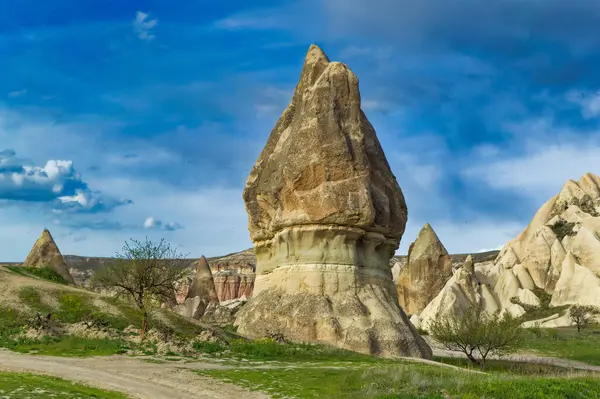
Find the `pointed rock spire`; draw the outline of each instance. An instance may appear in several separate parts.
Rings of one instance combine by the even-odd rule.
[[[42,233],[34,245],[23,264],[24,267],[30,267],[41,268],[48,267],[52,269],[56,272],[68,282],[74,285],[74,280],[69,271],[68,267],[49,230],[45,228]]]
[[[465,270],[471,274],[473,274],[475,273],[474,262],[471,254],[469,254],[466,258],[464,262],[463,267]]]
[[[196,263],[196,270],[194,278],[187,294],[187,298],[193,298],[198,296],[202,297],[204,301],[211,302],[218,301],[218,300],[211,270],[206,258],[203,255]]]
[[[452,275],[452,260],[439,238],[429,223],[423,226],[416,239],[409,248],[407,264],[400,273],[396,281],[397,292],[400,306],[409,314],[419,314],[427,305],[442,289]]]
[[[330,61],[318,46],[312,45],[309,49],[291,102],[277,122],[247,180],[243,195],[249,220],[248,227],[257,258],[255,286],[252,299],[235,318],[240,333],[260,338],[274,329],[292,341],[327,342],[347,349],[381,355],[431,357],[431,349],[412,327],[395,300],[395,291],[389,268],[389,260],[398,246],[406,225],[407,210],[403,194],[390,168],[375,132],[362,110],[357,77],[345,64]],[[340,328],[346,320],[353,320],[352,326]]]

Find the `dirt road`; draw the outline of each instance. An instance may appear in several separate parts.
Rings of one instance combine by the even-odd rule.
[[[519,354],[508,355],[500,357],[496,356],[490,356],[489,359],[497,359],[515,362],[538,364],[543,364],[570,369],[588,371],[600,372],[600,366],[596,366],[573,360],[542,356],[526,353],[517,353]],[[465,358],[465,355],[461,352],[445,350],[445,349],[434,348],[433,351],[434,356],[444,357]]]
[[[133,398],[156,399],[266,399],[270,397],[260,393],[250,392],[239,387],[204,377],[185,369],[181,368],[182,364],[172,363],[159,364],[146,362],[139,359],[120,356],[85,358],[68,358],[28,355],[0,350],[0,371],[30,372],[51,375],[82,383],[99,388],[117,391],[128,394]],[[217,364],[207,363],[194,363],[194,369],[226,368]]]

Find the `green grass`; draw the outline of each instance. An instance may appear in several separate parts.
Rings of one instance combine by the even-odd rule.
[[[387,360],[340,349],[325,345],[288,343],[282,344],[270,339],[261,339],[252,341],[241,339],[235,339],[230,341],[228,346],[217,343],[207,342],[195,342],[194,346],[198,351],[206,353],[214,353],[227,351],[226,356],[254,361],[269,361],[292,362],[319,361],[336,362],[342,362],[385,363]]]
[[[563,376],[572,373],[571,369],[555,366],[548,364],[539,364],[523,362],[515,362],[504,360],[499,360],[491,359],[486,361],[485,372],[490,373],[500,373],[522,375],[545,376]],[[448,364],[471,370],[480,371],[479,366],[474,364],[465,358],[443,357],[434,357],[434,360],[446,364]]]
[[[371,366],[355,367],[342,369],[309,367],[277,369],[264,369],[202,370],[200,374],[240,385],[252,390],[257,390],[265,392],[275,399],[282,398],[310,399],[314,398],[333,399],[389,399],[412,398],[444,398],[444,393],[455,399],[495,398],[510,399],[551,398],[589,399],[600,398],[600,379],[582,377],[566,379],[525,376],[517,377],[500,374],[484,375],[450,370],[436,367],[415,364],[405,365],[375,367]]]
[[[102,339],[86,338],[74,336],[66,336],[62,337],[46,337],[40,341],[36,341],[23,339],[5,341],[3,346],[16,352],[27,353],[34,353],[42,355],[55,356],[75,357],[88,356],[99,356],[119,354],[125,353],[129,348],[128,344],[123,341],[111,339]]]
[[[73,399],[88,398],[115,399],[125,399],[128,397],[120,393],[102,390],[70,382],[59,378],[23,373],[14,373],[0,372],[0,397],[13,399],[26,398],[46,399],[55,398]]]
[[[59,284],[66,285],[70,283],[65,279],[53,269],[49,267],[43,267],[39,268],[35,267],[11,266],[5,266],[5,268],[12,273],[28,277],[34,276],[39,278]]]
[[[600,327],[594,326],[579,333],[573,328],[541,329],[536,334],[530,333],[523,345],[523,349],[533,350],[538,353],[545,355],[580,361],[594,365],[600,365]]]

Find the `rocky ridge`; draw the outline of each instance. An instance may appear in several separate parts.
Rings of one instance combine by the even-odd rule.
[[[458,311],[476,303],[491,313],[497,310],[510,312],[514,317],[525,314],[524,305],[536,306],[541,300],[533,291],[542,290],[551,296],[550,306],[572,305],[576,304],[600,306],[600,177],[587,172],[579,181],[569,180],[557,195],[553,197],[540,208],[526,229],[504,246],[492,264],[461,268],[451,278],[440,293],[420,314],[411,319],[415,325],[426,329],[430,322],[439,316]]]

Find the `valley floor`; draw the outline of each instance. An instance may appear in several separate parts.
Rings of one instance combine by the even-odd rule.
[[[26,372],[56,376],[102,389],[123,392],[135,398],[154,399],[268,399],[266,395],[251,391],[190,372],[186,369],[208,369],[229,368],[215,363],[203,363],[183,364],[167,362],[159,364],[147,362],[140,359],[122,356],[76,358],[30,355],[0,350],[0,371]]]

